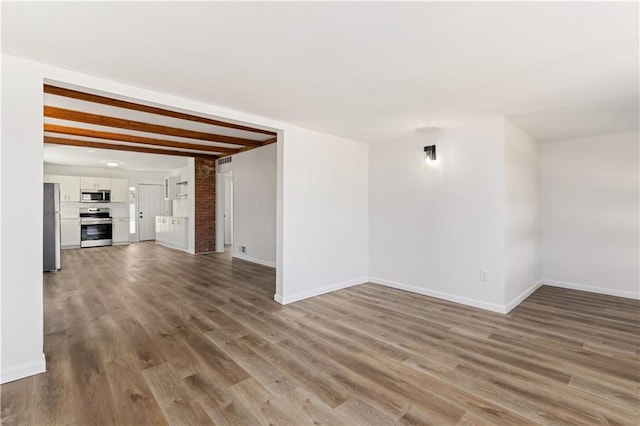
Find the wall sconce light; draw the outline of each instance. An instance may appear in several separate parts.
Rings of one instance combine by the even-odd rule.
[[[430,163],[436,160],[436,145],[432,145],[424,147],[425,163]]]

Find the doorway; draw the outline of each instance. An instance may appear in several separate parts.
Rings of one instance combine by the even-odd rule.
[[[155,240],[155,216],[167,216],[171,215],[171,202],[164,199],[164,189],[163,185],[147,184],[138,184],[138,219],[139,241]]]
[[[224,192],[223,196],[224,210],[224,246],[233,246],[233,170],[223,174],[224,184]]]

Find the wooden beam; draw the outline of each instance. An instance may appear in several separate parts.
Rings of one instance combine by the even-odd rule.
[[[277,137],[273,137],[275,138],[268,139],[263,142],[264,146],[265,145],[273,143],[276,143],[277,141]]]
[[[217,155],[212,155],[182,151],[177,151],[153,148],[140,147],[134,146],[96,142],[80,140],[45,136],[44,139],[44,143],[56,144],[91,148],[115,150],[156,154],[190,157],[202,157],[212,159],[216,159],[220,157]]]
[[[97,125],[165,135],[215,142],[232,144],[255,147],[263,145],[263,142],[249,139],[208,133],[177,128],[149,123],[118,118],[49,106],[44,106],[44,115],[46,117]]]
[[[160,115],[224,127],[275,136],[276,132],[226,122],[165,109],[107,97],[44,84],[44,93],[55,95],[117,107]]]
[[[124,142],[128,142],[156,146],[168,147],[184,149],[195,149],[203,151],[214,152],[226,155],[238,153],[239,149],[221,147],[181,142],[152,138],[123,134],[71,127],[45,123],[44,126],[44,131],[54,133],[75,136],[82,136]]]
[[[265,146],[269,144],[276,143],[277,141],[277,137],[276,137],[263,141],[264,145],[262,146]],[[239,152],[242,152],[247,151],[251,149],[253,149],[253,147],[243,147],[239,149]]]

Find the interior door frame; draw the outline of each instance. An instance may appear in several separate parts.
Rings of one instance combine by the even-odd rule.
[[[234,183],[233,176],[234,178],[233,169],[222,174],[224,187],[223,200],[223,214],[224,220],[223,224],[224,246],[228,245],[233,246],[234,242],[233,233],[234,235],[234,190],[233,185]],[[227,220],[229,221],[228,235],[229,239],[227,245]],[[227,212],[229,215],[227,219]]]
[[[224,253],[225,247],[225,221],[224,217],[225,211],[225,182],[228,178],[233,183],[233,172],[234,168],[232,163],[218,165],[216,173],[216,232],[215,251],[219,253]],[[234,222],[233,217],[234,213],[233,202],[234,204],[233,197],[231,197],[231,228],[231,246],[233,252],[234,229],[233,231]]]

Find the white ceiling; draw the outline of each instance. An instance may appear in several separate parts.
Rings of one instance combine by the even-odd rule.
[[[180,168],[187,166],[187,157],[152,154],[146,154],[134,152],[88,148],[51,144],[44,144],[44,163],[77,166],[101,168],[112,168],[106,165],[105,161],[119,161],[120,165],[116,168],[131,171],[167,171]]]
[[[542,141],[638,129],[638,2],[441,3],[411,2],[296,3],[194,2],[82,2],[2,3],[2,46],[3,52],[150,89],[208,102],[310,128],[372,142],[393,138],[427,126],[447,127],[491,116],[505,116]]]

